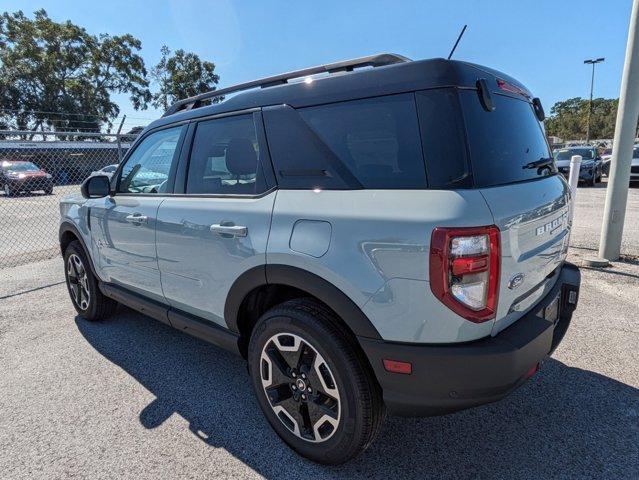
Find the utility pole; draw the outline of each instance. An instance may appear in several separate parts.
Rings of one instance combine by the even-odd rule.
[[[584,64],[592,64],[592,70],[590,91],[589,110],[588,114],[587,127],[586,143],[589,143],[590,139],[590,130],[592,110],[593,90],[594,85],[594,81],[595,65],[598,63],[602,62],[606,59],[602,57],[601,58],[584,60]]]
[[[629,185],[630,174],[634,143],[639,113],[639,0],[633,0],[619,102],[617,114],[610,174],[606,195],[599,253],[599,258],[611,261],[618,260],[620,254],[622,237]]]

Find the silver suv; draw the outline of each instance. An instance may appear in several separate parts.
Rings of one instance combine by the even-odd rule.
[[[111,178],[97,175],[85,180],[81,194],[62,199],[60,237],[70,295],[78,314],[90,321],[108,318],[120,302],[176,328],[235,352],[247,360],[249,376],[264,414],[279,436],[299,454],[321,463],[340,463],[354,457],[372,443],[386,412],[402,415],[439,415],[501,399],[531,377],[563,338],[578,300],[579,269],[565,262],[570,230],[570,190],[555,166],[543,132],[541,104],[521,83],[503,73],[468,63],[438,59],[411,61],[398,55],[384,54],[301,70],[243,84],[180,101],[144,130]]]

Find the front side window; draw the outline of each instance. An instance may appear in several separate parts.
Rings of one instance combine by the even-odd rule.
[[[263,192],[266,188],[259,161],[259,147],[252,114],[246,114],[203,121],[197,126],[190,159],[186,190],[186,194],[255,194]]]
[[[175,127],[153,133],[146,137],[137,147],[128,159],[122,169],[118,189],[119,193],[156,194],[166,192],[170,169],[176,156],[176,150],[180,136],[184,127]]]

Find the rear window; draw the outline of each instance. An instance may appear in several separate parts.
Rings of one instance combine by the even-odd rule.
[[[414,94],[396,95],[336,103],[299,109],[281,108],[267,109],[264,116],[278,182],[282,188],[310,188],[343,189],[363,188],[378,189],[426,189],[426,173],[422,153]]]
[[[555,169],[550,167],[540,168],[525,168],[532,163],[552,157],[540,124],[535,115],[531,105],[525,101],[493,93],[494,111],[488,112],[482,108],[476,90],[461,90],[460,95],[465,122],[475,187],[486,187],[534,179],[553,174]]]

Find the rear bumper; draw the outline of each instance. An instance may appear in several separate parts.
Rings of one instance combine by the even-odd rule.
[[[361,345],[369,359],[384,393],[384,400],[390,413],[405,416],[427,416],[443,414],[499,400],[507,395],[527,380],[535,371],[535,367],[555,350],[566,332],[577,303],[580,283],[580,273],[576,266],[566,263],[559,272],[559,278],[552,290],[537,304],[536,308],[496,336],[464,344],[438,345],[418,345],[359,338]],[[412,374],[387,373],[383,365],[383,358],[412,363]],[[544,319],[557,296],[559,300],[559,315],[556,321]]]

